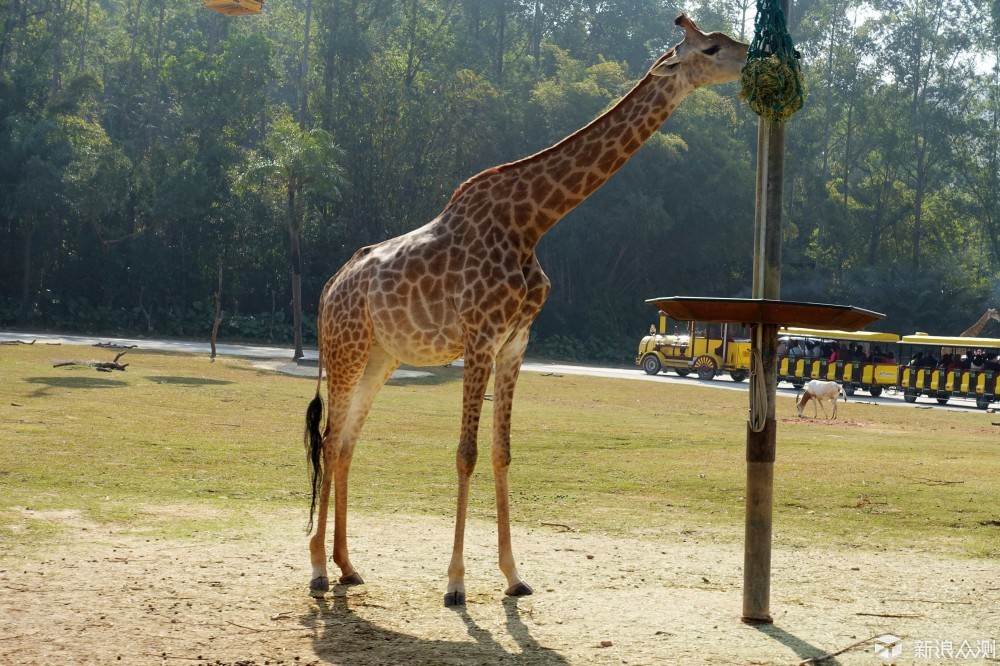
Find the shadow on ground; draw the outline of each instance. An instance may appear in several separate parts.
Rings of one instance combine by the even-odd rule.
[[[480,627],[468,614],[464,607],[457,607],[454,612],[463,620],[472,641],[460,641],[425,639],[380,627],[358,616],[350,607],[351,601],[346,594],[346,588],[337,587],[332,596],[316,600],[316,607],[301,618],[302,625],[314,630],[314,652],[323,662],[341,664],[432,664],[436,665],[503,664],[558,666],[569,663],[562,655],[537,643],[521,620],[516,598],[505,598],[504,603],[507,631],[521,652],[509,652],[495,640],[490,632]]]
[[[754,625],[755,629],[794,651],[802,660],[807,660],[825,655],[827,651],[806,642],[785,630],[774,625]],[[822,660],[822,664],[830,666],[837,666],[841,663],[832,657]]]
[[[26,383],[42,386],[32,393],[31,397],[42,397],[53,389],[107,389],[127,387],[128,383],[124,381],[106,378],[98,375],[85,377],[80,376],[62,377],[34,377],[24,378]]]
[[[151,376],[146,379],[158,384],[163,384],[187,386],[201,386],[224,385],[234,384],[234,382],[227,380],[222,380],[196,377],[174,376]]]

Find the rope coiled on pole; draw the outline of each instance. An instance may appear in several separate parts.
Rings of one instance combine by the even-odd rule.
[[[750,429],[754,432],[761,432],[766,424],[768,407],[767,402],[766,384],[763,369],[763,362],[760,349],[755,347],[751,350],[749,386],[750,402],[748,421]]]

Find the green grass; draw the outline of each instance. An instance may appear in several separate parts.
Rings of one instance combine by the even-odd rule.
[[[93,356],[88,348],[0,346],[0,542],[22,547],[54,538],[56,528],[33,512],[78,510],[86,519],[140,532],[172,536],[201,535],[264,519],[278,510],[298,509],[305,521],[309,496],[302,437],[305,410],[316,381],[256,370],[245,361],[130,351],[128,371],[107,374],[81,367],[52,368],[53,362]],[[513,519],[524,524],[563,523],[579,530],[652,537],[691,531],[716,540],[742,540],[746,394],[697,386],[523,373],[515,400],[511,484]],[[836,422],[797,420],[790,397],[779,396],[778,459],[775,470],[775,540],[790,545],[821,543],[873,549],[911,547],[961,556],[1000,558],[1000,430],[985,411],[900,408],[848,402]],[[454,514],[454,462],[461,403],[461,369],[438,368],[431,379],[391,381],[381,392],[359,444],[351,476],[351,511]],[[487,402],[481,432],[481,453],[470,501],[470,515],[492,519],[494,509],[489,447],[491,403]],[[161,506],[184,506],[164,517]]]

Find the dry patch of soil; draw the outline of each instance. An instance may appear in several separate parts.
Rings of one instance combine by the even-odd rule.
[[[468,606],[458,610],[443,608],[442,601],[452,533],[452,519],[405,516],[351,516],[352,559],[367,581],[362,587],[337,588],[321,601],[307,596],[309,569],[302,514],[274,514],[270,530],[197,540],[163,540],[109,530],[66,512],[39,517],[69,526],[64,544],[35,553],[0,556],[0,664],[340,664],[358,666],[382,664],[792,664],[860,642],[859,646],[824,663],[871,665],[890,663],[875,656],[871,638],[890,633],[904,638],[904,652],[893,664],[995,664],[988,656],[941,661],[920,657],[916,643],[1000,641],[1000,561],[954,560],[913,551],[775,548],[771,604],[774,626],[756,628],[741,623],[742,544],[712,542],[690,534],[666,534],[656,540],[634,540],[563,531],[556,526],[515,528],[514,541],[519,570],[535,588],[535,595],[513,600],[502,595],[503,579],[496,566],[495,528],[486,522],[470,521],[466,544]],[[184,512],[184,507],[148,507],[157,514]]]

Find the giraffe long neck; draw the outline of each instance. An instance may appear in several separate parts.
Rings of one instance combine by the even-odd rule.
[[[696,88],[683,77],[656,77],[648,73],[635,87],[610,109],[586,126],[552,146],[526,158],[485,171],[463,184],[451,199],[453,205],[465,194],[486,188],[502,207],[509,204],[510,211],[502,210],[500,214],[511,219],[525,246],[533,247],[548,230],[610,178],[652,136],[684,98]]]
[[[962,337],[976,337],[982,330],[987,322],[990,318],[990,312],[987,311],[979,320],[959,336]]]

